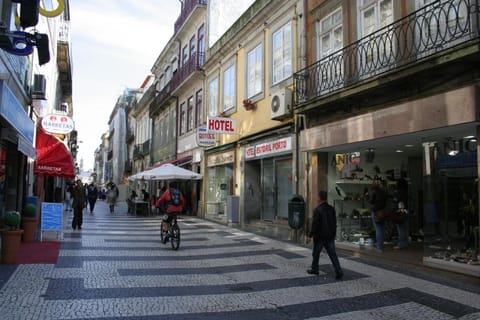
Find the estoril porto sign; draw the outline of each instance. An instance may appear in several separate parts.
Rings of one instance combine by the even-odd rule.
[[[67,134],[74,130],[74,122],[70,117],[63,115],[50,114],[44,117],[41,122],[42,128],[46,131],[50,133],[57,134]]]

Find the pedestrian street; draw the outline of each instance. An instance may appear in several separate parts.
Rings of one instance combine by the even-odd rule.
[[[326,253],[322,251],[320,276],[306,274],[311,262],[311,249],[290,243],[279,241],[193,217],[180,216],[181,240],[179,251],[173,251],[171,246],[160,242],[160,216],[143,217],[127,215],[125,205],[118,205],[114,215],[110,215],[106,202],[98,201],[93,215],[85,214],[82,230],[71,230],[71,214],[66,213],[65,229],[60,253],[56,264],[26,264],[14,266],[0,265],[0,319],[276,319],[480,319],[480,288],[475,284],[459,283],[429,275],[406,271],[402,273],[345,255],[340,254],[340,262],[344,271],[343,281],[336,281],[334,272]]]

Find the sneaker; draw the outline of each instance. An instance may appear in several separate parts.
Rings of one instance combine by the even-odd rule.
[[[319,271],[316,271],[312,269],[308,269],[307,272],[309,274],[315,275],[319,275]]]
[[[335,280],[341,280],[343,277],[343,272],[339,272],[341,273],[337,273],[335,277]]]

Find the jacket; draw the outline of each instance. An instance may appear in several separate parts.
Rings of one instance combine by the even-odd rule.
[[[368,198],[368,202],[370,203],[372,212],[376,212],[386,207],[386,193],[384,189],[381,187],[377,186],[373,188],[372,187],[372,191]]]
[[[156,207],[160,207],[165,203],[167,204],[166,208],[166,212],[171,214],[172,213],[181,213],[183,210],[186,203],[185,199],[183,195],[180,191],[176,190],[180,193],[180,205],[176,206],[170,201],[172,201],[170,191],[171,193],[171,188],[169,188],[169,189],[165,191],[157,201],[156,203]]]
[[[82,187],[74,186],[71,191],[73,199],[72,206],[72,207],[77,208],[84,208],[86,205],[86,200],[85,189]]]
[[[334,207],[325,202],[319,205],[314,209],[312,225],[310,235],[314,240],[334,240],[336,236],[337,225],[336,218],[336,212]]]

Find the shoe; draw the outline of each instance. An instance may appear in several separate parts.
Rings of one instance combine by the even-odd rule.
[[[335,277],[335,280],[341,280],[343,277],[343,272],[339,272],[341,273],[337,273]]]
[[[78,229],[79,230],[83,229],[79,226]]]
[[[308,269],[307,272],[308,274],[319,275],[319,271],[316,271],[312,269]]]
[[[72,229],[75,230],[77,230],[75,229],[77,228],[72,226]]]
[[[408,248],[406,247],[394,246],[393,249],[394,250],[404,250]]]

